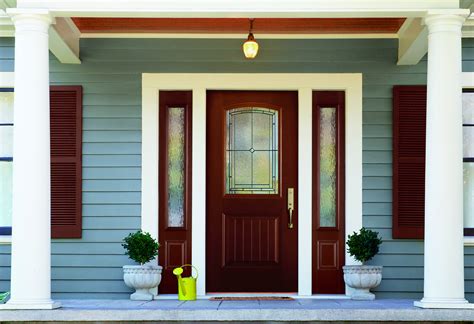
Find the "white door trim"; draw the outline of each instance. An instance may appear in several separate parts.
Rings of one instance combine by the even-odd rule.
[[[298,204],[299,208],[298,249],[298,295],[307,296],[312,295],[312,280],[311,276],[312,258],[311,246],[312,204],[311,196],[312,188],[311,174],[312,164],[312,90],[344,90],[346,94],[345,137],[345,227],[346,235],[362,227],[362,73],[318,74],[312,73],[154,73],[143,73],[142,78],[142,229],[151,233],[154,237],[158,237],[158,97],[160,90],[193,90],[192,147],[193,161],[192,174],[192,262],[200,271],[200,279],[197,284],[198,295],[202,296],[206,294],[205,280],[206,276],[205,248],[206,200],[205,192],[206,180],[206,90],[293,90],[299,92],[298,143],[298,189],[299,195]],[[346,253],[346,264],[355,264],[354,260]]]

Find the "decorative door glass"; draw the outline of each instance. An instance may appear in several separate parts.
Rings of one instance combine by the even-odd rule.
[[[243,107],[227,110],[226,120],[227,122],[226,137],[226,166],[225,170],[226,188],[226,194],[278,194],[279,172],[279,145],[278,122],[278,110],[258,107]]]
[[[167,145],[168,149],[168,227],[184,227],[184,221],[185,177],[185,109],[182,107],[173,107],[168,109],[168,141]]]
[[[319,189],[320,201],[320,227],[336,227],[336,171],[337,151],[336,145],[337,135],[336,108],[320,108],[320,143],[319,147],[320,165],[319,175],[320,177],[320,185]]]

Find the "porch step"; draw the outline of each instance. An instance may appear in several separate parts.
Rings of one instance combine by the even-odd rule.
[[[124,300],[61,300],[62,308],[54,310],[0,310],[0,322],[57,323],[82,323],[86,322],[103,323],[169,323],[217,322],[222,321],[236,323],[247,323],[251,322],[266,323],[274,322],[335,323],[341,322],[366,323],[377,323],[389,321],[396,322],[414,322],[418,323],[474,321],[474,311],[470,309],[421,309],[413,306],[413,300],[393,300],[355,301],[344,299],[301,299],[295,298],[294,300],[272,301],[261,300],[257,301],[216,301],[205,299],[184,302],[177,300],[157,300],[148,302]]]

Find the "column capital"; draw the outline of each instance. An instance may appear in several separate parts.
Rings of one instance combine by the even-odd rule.
[[[25,9],[11,8],[7,9],[7,13],[11,18],[15,26],[16,32],[27,31],[46,32],[47,34],[50,25],[54,23],[54,18],[48,10],[40,9]]]
[[[463,10],[457,10],[455,11],[449,11],[445,12],[437,11],[429,11],[424,18],[425,25],[427,25],[429,33],[440,32],[460,32],[463,25],[468,15],[468,13]]]

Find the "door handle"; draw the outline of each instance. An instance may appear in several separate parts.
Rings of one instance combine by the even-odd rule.
[[[294,227],[293,222],[294,201],[294,188],[288,188],[287,207],[289,215],[289,219],[288,228],[291,229]]]

